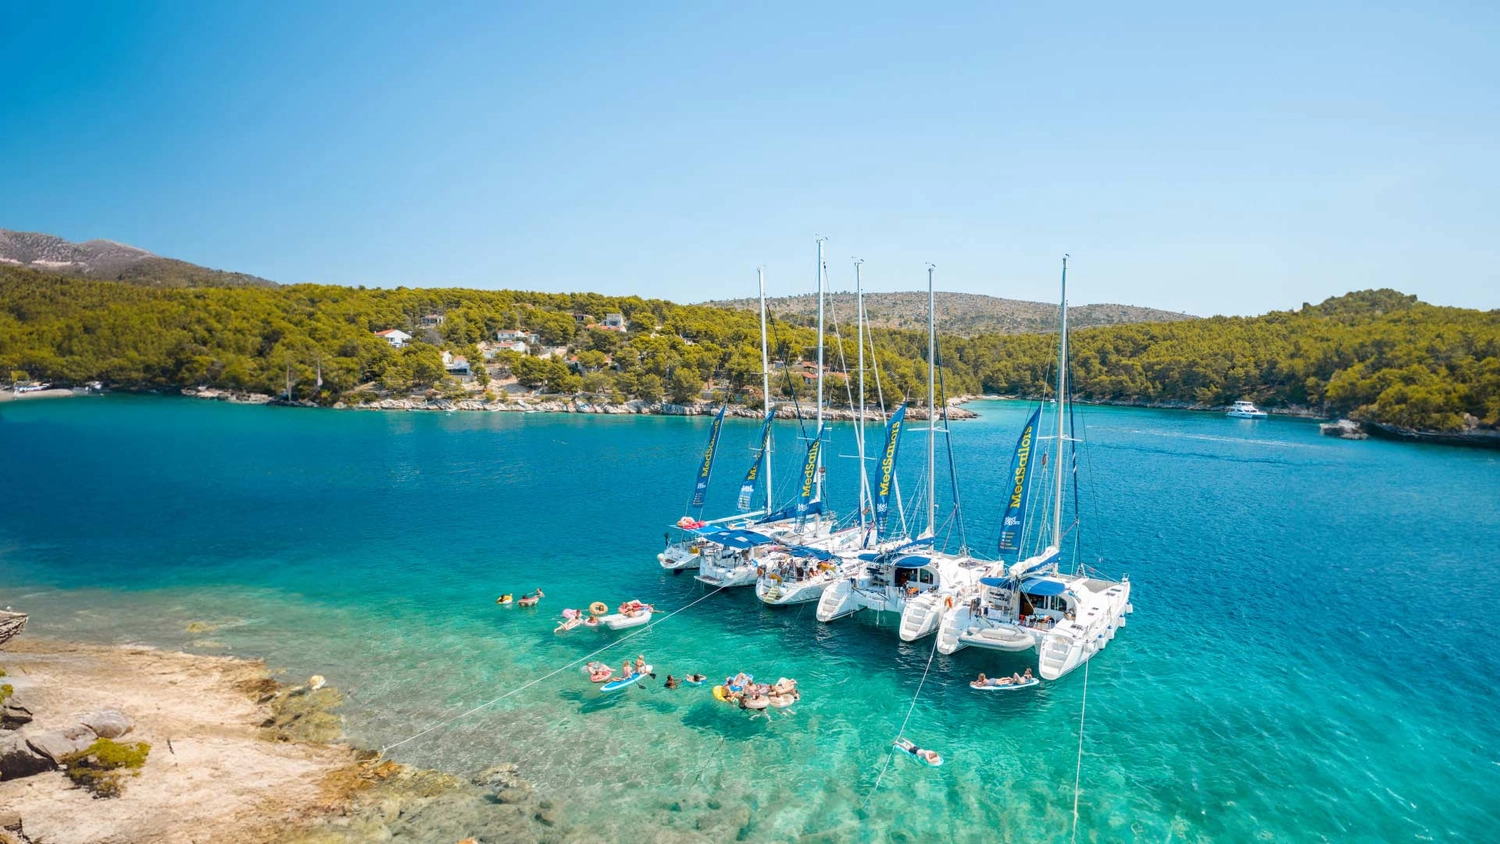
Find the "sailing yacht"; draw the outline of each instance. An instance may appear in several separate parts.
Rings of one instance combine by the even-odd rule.
[[[765,446],[761,451],[766,477],[766,515],[750,526],[727,536],[710,537],[711,543],[719,548],[712,554],[701,555],[696,580],[720,588],[752,585],[758,581],[767,556],[775,551],[784,554],[791,548],[804,548],[810,551],[836,551],[855,546],[859,538],[846,531],[839,531],[835,514],[825,509],[823,499],[823,443],[826,437],[824,425],[824,286],[823,239],[817,240],[818,358],[816,433],[809,442],[795,502],[771,513],[774,490],[770,483],[770,448]],[[763,276],[761,282],[763,389],[769,406],[769,364],[766,345],[764,288]],[[773,408],[767,414],[767,432],[774,413]]]
[[[1109,644],[1132,610],[1129,577],[1116,581],[1088,572],[1080,565],[1073,574],[1063,574],[1059,566],[1063,538],[1064,476],[1071,473],[1063,463],[1067,394],[1066,257],[1063,266],[1063,302],[1059,336],[1055,445],[1052,469],[1053,492],[1051,532],[1044,547],[1007,567],[1003,557],[1013,551],[1020,557],[1034,461],[1030,458],[1042,408],[1034,411],[1018,440],[1009,471],[1013,487],[1002,522],[999,546],[1002,558],[978,582],[955,597],[955,605],[940,625],[936,648],[946,655],[968,646],[1010,652],[1038,651],[1038,674],[1047,681],[1065,676]]]
[[[861,567],[856,573],[826,587],[819,598],[816,619],[827,623],[863,610],[902,613],[901,637],[909,641],[935,632],[951,597],[976,579],[977,563],[966,556],[946,554],[934,549],[936,526],[935,473],[936,391],[935,301],[932,282],[933,270],[929,266],[929,339],[927,493],[928,516],[926,532],[913,540],[890,538],[878,548],[857,555]],[[886,473],[893,471],[901,432],[899,424],[888,430],[886,448],[882,462],[880,488],[888,495],[887,485],[894,486]],[[877,520],[889,507],[877,502]],[[908,623],[908,608],[913,610]]]
[[[884,493],[877,508],[881,515],[873,518],[869,510],[871,499],[865,447],[865,318],[862,294],[861,261],[856,260],[856,321],[859,352],[857,373],[858,399],[854,404],[857,409],[858,421],[854,429],[860,472],[859,500],[857,524],[833,532],[826,538],[812,540],[803,545],[774,550],[760,567],[756,587],[757,597],[770,606],[782,606],[817,601],[829,585],[856,574],[863,565],[848,552],[872,549],[884,550],[881,541],[893,485],[895,464],[889,430],[886,459],[882,464]],[[893,418],[892,429],[898,434],[902,430],[903,406]]]
[[[705,522],[699,521],[716,451],[723,408],[711,429],[709,443],[699,467],[694,495],[686,515],[667,530],[665,549],[656,556],[663,568],[670,570],[701,569],[706,560],[713,571],[738,566],[751,550],[765,544],[761,539],[787,531],[792,525],[787,519],[774,517],[771,513],[773,497],[772,474],[773,426],[776,410],[770,401],[765,294],[763,271],[758,269],[764,394],[766,409],[757,452],[742,483],[737,503],[738,510],[749,511],[756,487],[761,484],[765,490],[765,508]]]

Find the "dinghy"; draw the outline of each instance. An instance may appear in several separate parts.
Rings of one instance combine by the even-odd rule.
[[[653,669],[651,665],[646,665],[644,671],[638,672],[627,678],[619,678],[605,683],[599,687],[601,692],[607,693],[617,691],[638,683],[645,677],[649,676]]]
[[[653,613],[649,610],[639,611],[636,615],[630,616],[618,613],[605,616],[599,620],[602,624],[612,630],[622,630],[640,626],[649,623]]]

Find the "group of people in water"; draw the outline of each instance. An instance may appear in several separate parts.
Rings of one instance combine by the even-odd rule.
[[[603,683],[613,680],[628,681],[639,676],[655,677],[653,667],[647,663],[643,654],[638,654],[634,661],[627,659],[623,663],[617,676],[613,668],[604,662],[591,661],[584,667],[593,683]],[[669,689],[677,689],[684,683],[691,685],[701,685],[706,679],[705,675],[693,673],[680,678],[668,673],[664,686]]]
[[[759,712],[770,708],[787,709],[801,699],[796,679],[781,678],[774,684],[755,683],[752,675],[741,672],[732,677],[725,678],[724,683],[714,689],[715,698],[744,710]]]
[[[518,600],[514,599],[513,594],[507,593],[500,595],[497,599],[496,603],[503,606],[507,606],[513,603],[517,604],[522,607],[535,607],[545,595],[542,589],[538,588],[533,592],[525,594]]]
[[[1029,666],[1023,673],[1014,673],[1008,677],[988,678],[983,672],[979,673],[977,679],[969,684],[975,688],[994,686],[1025,685],[1036,680]]]

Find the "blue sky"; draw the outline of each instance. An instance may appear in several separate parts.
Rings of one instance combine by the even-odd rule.
[[[589,290],[690,300],[754,294],[755,266],[764,264],[772,294],[811,291],[815,234],[826,235],[832,287],[852,289],[851,257],[862,256],[869,289],[917,289],[934,261],[940,289],[1050,300],[1060,254],[1070,251],[1072,302],[1124,302],[1198,313],[1259,313],[1368,287],[1394,287],[1436,303],[1500,309],[1500,3],[994,4],[963,11],[877,5],[641,4],[279,4],[275,3],[11,4],[3,6],[5,99],[0,104],[0,227],[127,242],[168,256],[291,282]]]

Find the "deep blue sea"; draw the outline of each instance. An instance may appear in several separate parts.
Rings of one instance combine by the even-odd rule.
[[[552,634],[560,609],[636,597],[676,610],[708,592],[655,564],[664,527],[682,514],[709,419],[290,410],[179,399],[114,397],[0,404],[0,603],[31,611],[36,634],[260,657],[295,680],[319,672],[347,693],[347,732],[377,749],[531,681],[621,635],[584,630]],[[1126,629],[1089,665],[1078,837],[1079,841],[1468,841],[1500,838],[1500,453],[1323,438],[1312,421],[1235,421],[1216,414],[1080,407],[1082,545],[1088,562],[1132,579],[1135,611]],[[935,659],[906,734],[948,759],[935,770],[899,757],[870,794],[929,657],[933,640],[901,644],[890,620],[816,623],[811,609],[770,610],[745,589],[716,594],[608,654],[614,661],[643,652],[660,672],[798,677],[805,697],[792,716],[754,721],[711,700],[708,689],[650,687],[605,697],[572,670],[392,751],[397,760],[463,773],[513,761],[577,823],[608,828],[631,822],[719,840],[1069,840],[1084,672],[1025,694],[974,694],[966,680],[1022,666],[1017,657],[970,651]],[[969,545],[992,548],[1000,479],[1028,405],[981,401],[978,419],[952,425]],[[708,514],[728,511],[758,423],[728,420]],[[854,460],[830,456],[830,499],[853,501]],[[779,424],[778,487],[794,475],[796,425]],[[497,607],[496,595],[542,588],[548,596],[537,611]],[[923,449],[909,442],[900,463],[915,489]],[[854,453],[848,425],[833,428],[829,455]]]

